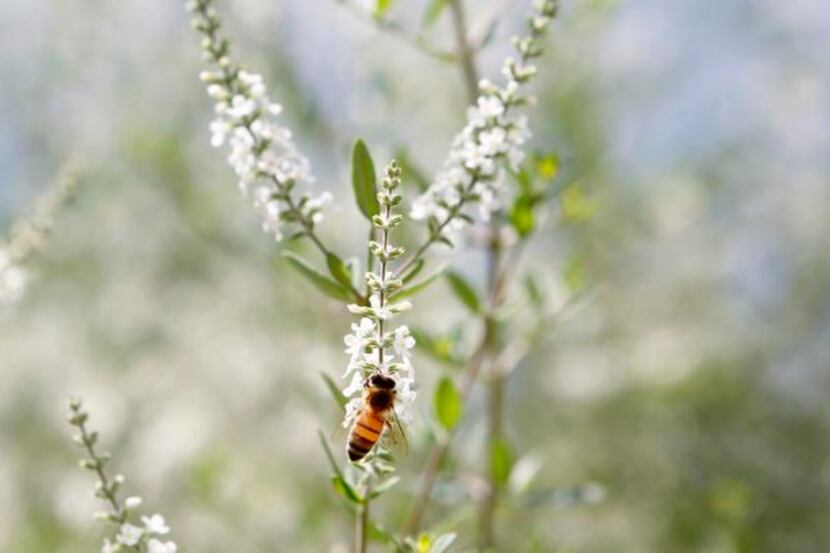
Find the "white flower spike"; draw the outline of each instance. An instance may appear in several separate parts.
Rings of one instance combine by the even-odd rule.
[[[531,98],[519,95],[519,90],[536,74],[536,68],[528,62],[542,53],[536,42],[546,31],[557,9],[554,0],[544,0],[537,5],[529,23],[530,36],[514,39],[514,45],[521,58],[518,62],[509,57],[502,68],[507,83],[501,88],[485,79],[479,83],[480,95],[475,105],[468,109],[467,124],[452,142],[451,150],[442,170],[428,189],[412,205],[411,216],[417,220],[429,219],[432,234],[437,239],[446,230],[451,231],[460,229],[465,222],[472,222],[473,218],[465,212],[466,204],[478,203],[479,218],[487,222],[494,212],[502,208],[505,200],[504,180],[501,167],[506,166],[515,172],[524,157],[522,148],[530,136],[526,117],[516,112],[515,108],[531,102]]]
[[[218,148],[227,144],[229,148],[228,162],[236,174],[240,191],[252,200],[255,210],[261,218],[263,230],[281,241],[285,227],[292,226],[293,235],[311,234],[323,218],[322,207],[331,200],[331,194],[325,193],[315,196],[305,193],[297,195],[295,188],[298,184],[309,184],[313,181],[308,160],[299,153],[292,139],[292,132],[278,122],[277,117],[282,111],[282,107],[270,99],[262,76],[234,65],[229,57],[229,42],[218,35],[219,23],[212,6],[212,0],[196,0],[188,4],[188,9],[194,13],[193,27],[203,35],[204,58],[215,67],[200,73],[200,79],[207,84],[207,93],[215,102],[215,119],[210,123],[211,145]]]

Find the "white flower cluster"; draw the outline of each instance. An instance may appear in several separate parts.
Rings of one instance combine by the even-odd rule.
[[[412,350],[416,342],[406,325],[390,328],[390,321],[398,314],[411,308],[413,304],[406,300],[394,302],[394,293],[402,287],[402,281],[391,277],[388,262],[400,258],[405,252],[403,248],[392,245],[389,238],[392,229],[402,222],[402,216],[393,214],[392,207],[399,204],[403,198],[394,192],[400,184],[401,169],[393,160],[387,168],[377,199],[380,206],[380,213],[373,217],[373,224],[381,238],[377,241],[370,242],[370,249],[379,264],[379,272],[368,272],[365,277],[371,293],[368,305],[348,305],[349,311],[361,317],[359,322],[352,324],[352,333],[345,335],[346,352],[350,358],[343,377],[350,383],[343,389],[343,394],[351,399],[347,404],[344,426],[348,428],[363,406],[362,390],[365,379],[376,372],[392,377],[396,384],[396,414],[402,423],[408,424],[412,420],[411,405],[415,398]]]
[[[444,229],[456,230],[472,219],[463,209],[468,202],[478,204],[480,217],[487,221],[493,212],[501,208],[505,193],[501,165],[505,164],[515,171],[525,156],[521,148],[530,137],[526,116],[515,113],[514,107],[532,102],[531,98],[520,94],[521,87],[528,83],[536,73],[536,67],[529,61],[542,54],[537,40],[545,33],[557,10],[556,1],[544,0],[536,5],[529,20],[530,34],[522,38],[514,38],[514,44],[520,59],[507,58],[502,71],[507,82],[502,88],[485,79],[479,83],[480,95],[476,104],[468,109],[467,125],[454,139],[448,159],[431,187],[413,203],[411,215],[416,220],[429,219],[432,234],[438,238]]]
[[[171,531],[162,515],[141,516],[141,526],[133,524],[129,521],[142,503],[142,499],[137,496],[128,497],[121,503],[118,498],[118,493],[125,481],[124,475],[119,474],[112,478],[108,478],[105,468],[110,458],[108,454],[97,454],[96,447],[99,433],[87,431],[86,424],[88,415],[79,400],[74,399],[69,402],[68,422],[77,429],[77,433],[73,438],[77,445],[85,451],[85,458],[81,460],[80,466],[96,474],[95,495],[108,504],[109,510],[95,513],[94,517],[99,520],[110,522],[117,526],[117,531],[113,539],[106,538],[101,549],[101,553],[124,553],[128,552],[149,553],[177,553],[177,544],[172,541],[165,541],[161,538]]]
[[[236,173],[240,190],[247,197],[251,197],[255,208],[262,219],[263,230],[281,240],[283,225],[296,224],[297,234],[308,234],[323,219],[322,208],[331,198],[328,192],[315,197],[305,193],[297,198],[293,194],[296,183],[312,183],[308,160],[298,152],[292,138],[291,131],[278,123],[277,118],[283,108],[270,100],[261,75],[244,70],[230,62],[228,41],[218,36],[219,23],[212,5],[212,0],[195,0],[188,3],[188,9],[194,13],[193,27],[204,36],[202,44],[206,61],[215,65],[215,69],[202,71],[199,78],[207,84],[207,92],[215,102],[215,119],[210,123],[211,143],[216,148],[228,144],[230,148],[228,162]]]
[[[161,515],[155,513],[153,516],[141,516],[142,526],[137,526],[125,521],[120,527],[114,541],[106,538],[100,553],[118,553],[132,548],[141,550],[141,545],[145,546],[147,553],[176,553],[177,549],[176,543],[172,541],[162,541],[159,537],[169,533],[170,529]],[[125,509],[137,507],[141,502],[140,497],[129,497],[125,502]]]

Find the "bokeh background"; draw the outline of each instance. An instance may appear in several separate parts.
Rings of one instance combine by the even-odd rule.
[[[547,490],[593,482],[605,489],[602,503],[568,508],[559,501],[526,501],[500,513],[501,536],[509,551],[818,552],[830,550],[830,145],[830,8],[820,0],[702,2],[693,0],[566,0],[539,67],[534,147],[555,152],[597,208],[591,217],[565,223],[554,208],[526,263],[556,293],[576,265],[590,297],[572,315],[545,329],[537,349],[510,375],[507,425],[514,449],[534,487]],[[165,514],[183,551],[346,552],[351,542],[352,518],[328,484],[329,471],[315,435],[318,427],[337,440],[338,415],[317,373],[339,376],[345,363],[341,343],[350,315],[319,296],[280,261],[280,246],[258,231],[256,217],[238,195],[222,153],[210,149],[207,128],[211,107],[198,80],[199,45],[180,2],[15,0],[0,2],[0,221],[3,231],[49,186],[64,160],[77,153],[88,163],[79,191],[61,217],[50,246],[29,266],[35,277],[24,301],[0,312],[0,550],[14,553],[98,551],[103,528],[92,520],[91,478],[78,469],[63,412],[69,394],[83,396],[131,491],[144,496],[146,508]],[[465,95],[458,67],[427,57],[329,0],[220,0],[218,6],[239,57],[265,75],[318,179],[336,198],[322,233],[344,252],[359,253],[364,228],[350,197],[347,154],[354,137],[364,136],[379,161],[403,147],[427,174],[434,174],[463,119]],[[478,392],[465,417],[453,463],[462,478],[440,490],[427,522],[458,514],[462,536],[474,526],[464,507],[476,485],[483,428]],[[413,450],[400,466],[403,483],[377,510],[383,523],[397,524],[430,440],[423,422],[412,431]],[[470,323],[442,284],[420,298],[410,320],[434,331]],[[478,61],[483,74],[495,76],[528,3],[516,1]],[[418,359],[421,420],[428,420],[433,382],[448,369],[421,354]],[[389,15],[417,30],[427,3],[422,0],[397,0]],[[474,253],[446,258],[481,284],[482,258]],[[449,22],[441,19],[429,32],[430,41],[452,47]],[[488,6],[469,0],[471,21]]]

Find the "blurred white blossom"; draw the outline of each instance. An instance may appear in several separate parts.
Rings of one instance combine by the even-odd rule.
[[[63,207],[77,183],[78,161],[71,158],[61,169],[54,186],[38,199],[31,213],[15,222],[10,231],[8,239],[5,243],[0,239],[0,304],[13,303],[22,297],[29,279],[29,272],[22,266],[32,255],[42,249],[54,226],[57,212]]]

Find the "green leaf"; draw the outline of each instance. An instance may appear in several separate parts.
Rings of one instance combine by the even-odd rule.
[[[434,24],[438,19],[444,10],[449,4],[449,0],[431,0],[430,4],[428,5],[423,18],[423,27],[428,27]]]
[[[456,539],[456,533],[450,533],[442,535],[435,540],[429,550],[429,553],[445,553]]]
[[[318,437],[323,448],[326,456],[330,464],[335,475],[340,478],[344,480],[344,477],[333,454],[330,446],[322,430],[318,430]]]
[[[472,312],[477,313],[481,313],[481,302],[475,290],[469,282],[459,273],[452,271],[446,274],[451,289],[458,299]]]
[[[392,5],[392,0],[376,0],[375,8],[374,13],[376,17],[383,17],[388,11]]]
[[[372,217],[380,212],[377,199],[376,176],[374,165],[368,149],[362,140],[358,139],[355,143],[352,152],[352,184],[355,197],[358,206],[360,210],[367,219],[371,221]]]
[[[516,198],[509,215],[509,221],[521,238],[525,238],[532,233],[535,227],[534,212],[533,208],[535,203],[532,197],[528,195],[522,194]]]
[[[435,411],[437,419],[445,429],[450,430],[455,426],[461,417],[462,409],[462,402],[460,394],[452,380],[448,377],[443,377],[438,384],[435,395]]]
[[[454,355],[455,345],[455,341],[449,336],[434,337],[422,330],[410,326],[412,334],[416,341],[416,347],[424,351],[437,360],[445,363],[458,364],[463,362]]]
[[[352,283],[351,272],[349,268],[336,254],[330,252],[326,254],[326,262],[330,273],[335,279],[339,283],[347,289],[351,287]]]
[[[425,265],[425,261],[421,258],[414,262],[412,266],[402,275],[401,280],[405,283],[410,282],[413,278],[419,274]]]
[[[320,372],[321,377],[322,377],[327,388],[341,409],[345,410],[345,406],[347,402],[347,398],[343,395],[339,387],[333,379],[333,378],[326,373]]]
[[[416,295],[424,290],[444,273],[444,268],[442,267],[434,273],[419,282],[407,287],[401,289],[390,296],[390,301],[396,301],[408,297]]]
[[[513,458],[509,446],[504,439],[500,439],[493,442],[490,450],[491,460],[490,469],[493,480],[500,485],[504,485],[509,479],[513,464]]]
[[[334,474],[331,479],[334,489],[344,497],[354,503],[359,504],[363,502],[363,500],[354,488],[342,477]]]
[[[388,479],[376,487],[372,488],[369,498],[373,499],[379,496],[393,487],[400,482],[400,477],[395,476]]]
[[[290,265],[296,269],[299,273],[305,277],[324,294],[332,298],[343,301],[348,301],[352,299],[349,290],[331,279],[313,267],[304,259],[291,251],[287,251],[282,254],[288,261]]]
[[[539,155],[535,161],[535,169],[538,176],[544,181],[549,181],[555,178],[559,172],[560,168],[560,162],[558,158],[554,153],[543,155]]]

